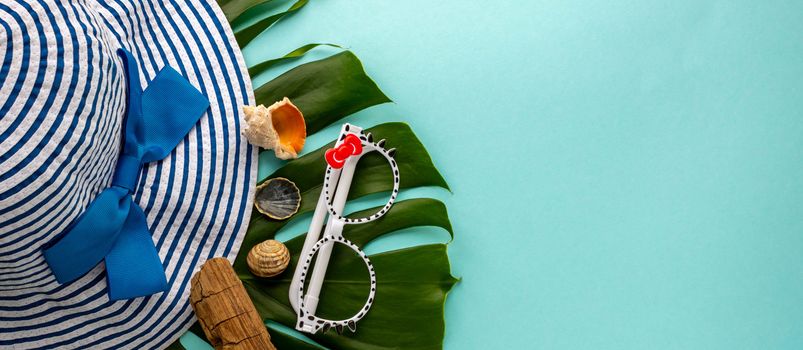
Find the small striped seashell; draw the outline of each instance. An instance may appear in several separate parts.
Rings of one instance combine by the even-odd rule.
[[[261,277],[272,277],[281,274],[288,266],[290,259],[290,253],[286,246],[282,243],[276,240],[266,240],[254,246],[247,255],[247,264],[251,272],[255,275]]]
[[[301,197],[300,192],[296,185],[291,181],[285,178],[279,177],[268,180],[257,187],[254,200],[255,207],[260,213],[264,214],[273,219],[280,220],[287,219],[297,212],[300,205]]]

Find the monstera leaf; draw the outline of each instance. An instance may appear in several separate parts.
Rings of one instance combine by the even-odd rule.
[[[272,341],[280,349],[441,349],[445,327],[443,307],[448,292],[458,280],[451,275],[446,244],[421,245],[370,255],[377,277],[378,284],[375,300],[369,313],[358,323],[356,332],[337,333],[333,330],[308,336],[306,341],[285,332],[277,323],[293,329],[297,319],[288,299],[289,286],[305,236],[301,235],[285,242],[293,258],[285,273],[273,278],[259,278],[250,273],[245,262],[246,253],[257,243],[272,238],[290,222],[302,220],[306,223],[317,202],[322,186],[326,163],[322,155],[334,142],[287,163],[267,178],[284,177],[296,183],[303,196],[298,213],[288,220],[276,221],[253,211],[248,230],[234,264],[234,268],[271,332]],[[365,73],[359,59],[348,50],[325,59],[298,66],[254,90],[257,103],[268,105],[287,96],[304,112],[308,134],[313,134],[349,115],[366,108],[390,101]],[[350,250],[336,248],[331,257],[318,310],[321,317],[344,318],[352,315],[364,304],[369,286],[368,273],[362,260]],[[345,226],[343,236],[361,247],[382,236],[413,227],[437,227],[453,235],[445,204],[427,197],[398,201],[382,218],[366,224]],[[386,147],[397,149],[395,159],[400,169],[402,190],[425,186],[449,188],[432,162],[424,146],[406,123],[385,123],[366,129],[377,139],[387,139]],[[387,162],[378,154],[367,154],[358,164],[349,194],[349,200],[370,196],[389,195],[393,179]],[[286,11],[264,18],[235,32],[241,46],[245,46],[265,29],[307,4],[307,0],[297,0]],[[233,21],[249,9],[272,0],[219,0],[228,19]],[[284,56],[258,64],[250,69],[252,74],[257,74],[279,63],[296,59],[321,44],[307,44]],[[379,209],[373,207],[351,215],[363,216]],[[203,339],[203,334],[197,324],[190,330]],[[169,349],[184,349],[180,342],[176,342]]]
[[[375,301],[369,314],[359,324],[357,332],[339,335],[334,332],[310,336],[320,344],[339,349],[369,349],[392,348],[436,349],[441,347],[443,336],[443,304],[447,293],[457,280],[451,276],[445,244],[414,247],[372,256],[379,284]],[[304,109],[305,100],[317,104],[308,108],[315,113],[305,114],[311,130],[318,130],[355,111],[387,100],[367,77],[353,54],[346,52],[320,61],[303,65],[279,77],[256,91],[270,91],[271,97],[259,96],[267,102],[289,95],[298,99],[300,108]],[[293,327],[297,319],[288,300],[289,283],[304,240],[304,234],[286,242],[293,258],[290,266],[281,276],[268,279],[256,277],[249,272],[245,260],[248,251],[257,243],[271,238],[290,221],[277,221],[253,211],[250,224],[234,266],[263,318]],[[434,166],[424,147],[406,123],[386,123],[367,129],[377,139],[387,139],[386,147],[396,147],[396,160],[402,175],[400,185],[402,189],[424,186],[448,187],[446,183]],[[325,284],[338,286],[323,291],[319,309],[344,318],[360,308],[365,300],[369,284],[367,272],[361,260],[349,251],[335,250],[329,267]],[[371,223],[346,227],[344,236],[361,246],[380,236],[410,227],[425,226],[441,227],[452,233],[444,204],[432,199],[413,199],[397,203],[383,218]],[[285,177],[295,182],[302,194],[301,206],[295,218],[314,211],[322,186],[326,164],[323,158],[324,150],[333,146],[333,142],[288,163],[268,177]],[[393,178],[386,161],[376,154],[367,154],[358,164],[349,194],[351,199],[391,191]],[[310,345],[293,337],[287,337],[279,330],[273,330],[273,338],[282,343],[294,344],[292,349]]]

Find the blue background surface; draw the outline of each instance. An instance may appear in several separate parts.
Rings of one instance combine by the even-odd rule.
[[[259,46],[245,51],[249,64],[280,55],[308,42],[335,42],[353,50],[382,89],[396,102],[359,113],[348,120],[366,127],[384,121],[407,120],[422,140],[454,191],[422,190],[408,194],[433,196],[447,202],[456,235],[449,249],[455,275],[463,278],[446,301],[446,349],[690,349],[799,349],[803,341],[803,58],[803,3],[791,1],[505,1],[501,2],[317,0],[258,39]],[[370,246],[375,251],[423,242],[449,240],[445,233],[425,239],[415,229]],[[311,138],[306,150],[313,150],[337,134],[333,128]],[[263,156],[261,176],[269,174],[279,164]],[[281,233],[284,240],[307,229],[301,223]],[[255,79],[255,86],[280,73],[281,69]],[[321,49],[305,60],[324,57],[334,51]]]

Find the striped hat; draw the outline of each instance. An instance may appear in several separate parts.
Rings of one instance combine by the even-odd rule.
[[[222,256],[234,260],[246,230],[256,175],[256,153],[240,134],[242,105],[253,104],[252,88],[241,53],[223,12],[213,0],[110,0],[88,1],[38,0],[0,0],[0,186],[0,349],[161,349],[177,339],[195,320],[188,301],[190,276],[209,258]],[[164,67],[173,67],[176,78],[199,92],[205,102],[174,149],[165,151],[165,158],[136,167],[129,195],[132,208],[140,208],[166,280],[163,291],[143,297],[110,297],[111,268],[108,260],[95,264],[68,282],[57,278],[53,263],[42,253],[72,229],[102,191],[116,185],[120,164],[132,86],[153,86]],[[164,90],[161,97],[172,104],[172,96]],[[130,53],[129,62],[117,51]],[[138,260],[127,266],[137,268]]]

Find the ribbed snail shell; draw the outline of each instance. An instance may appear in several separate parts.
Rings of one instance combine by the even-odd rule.
[[[251,272],[255,275],[261,277],[272,277],[282,273],[288,266],[290,259],[290,253],[286,246],[282,243],[276,240],[267,240],[254,246],[247,255],[247,264]]]

